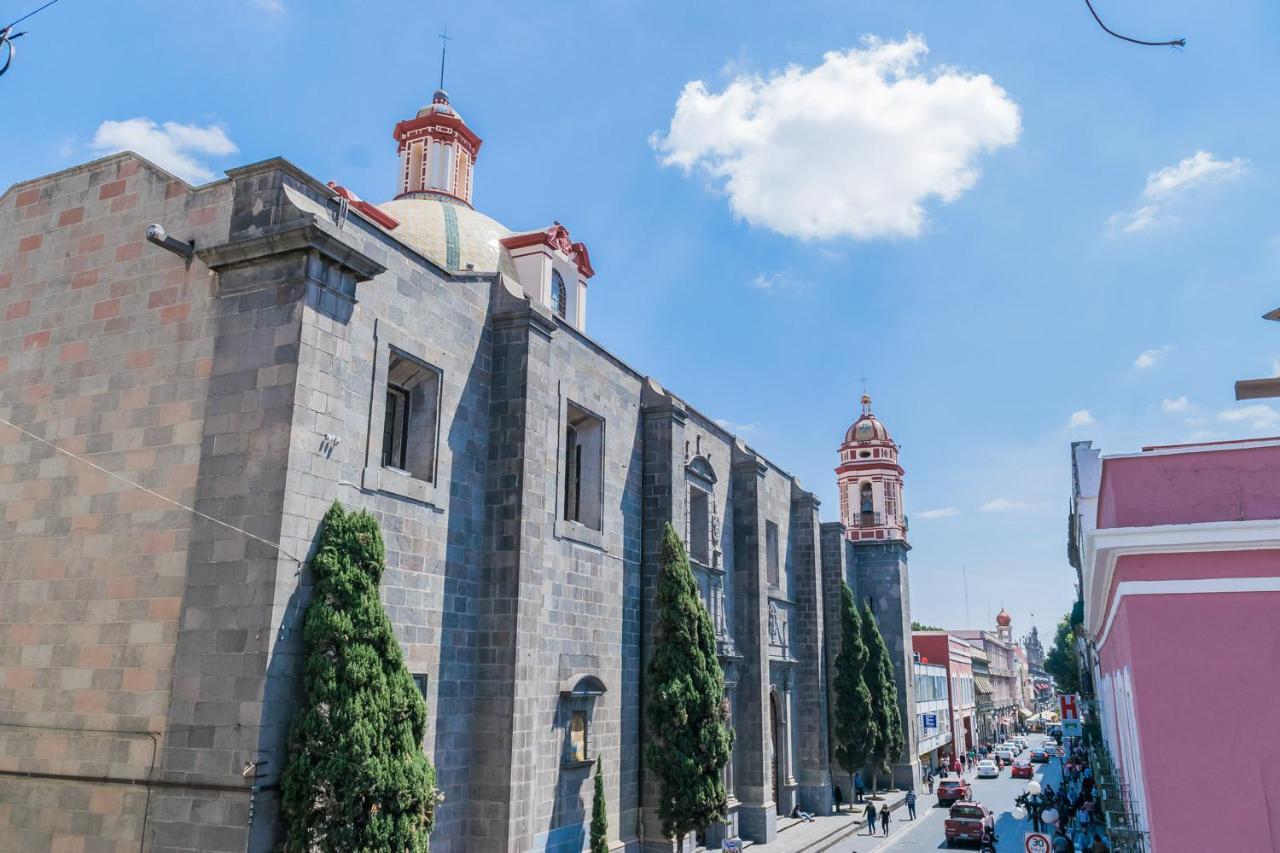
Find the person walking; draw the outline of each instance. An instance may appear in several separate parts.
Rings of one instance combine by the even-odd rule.
[[[836,783],[833,790],[833,796],[835,804],[835,809],[838,814],[843,811],[843,793],[841,787]]]
[[[934,790],[934,777],[932,768],[926,776],[925,781],[927,793],[933,794]]]
[[[881,805],[880,816],[882,831],[885,836],[889,835],[890,812],[887,803]]]
[[[874,835],[876,826],[877,812],[874,803],[869,802],[866,806],[865,815],[866,823],[868,830],[868,835]]]
[[[1110,849],[1102,838],[1101,835],[1095,834],[1093,843],[1089,849],[1089,853],[1109,853]]]
[[[917,800],[915,792],[913,790],[909,790],[905,797],[905,801],[909,815],[909,820],[914,820],[916,817],[916,806]]]

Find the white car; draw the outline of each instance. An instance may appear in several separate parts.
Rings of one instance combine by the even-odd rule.
[[[1028,742],[1026,738],[1022,736],[1016,736],[1011,739],[1011,741],[1019,746],[1024,749],[1028,746]]]
[[[1005,763],[1012,763],[1015,756],[1014,751],[1007,745],[1002,745],[997,747],[994,751],[995,756]]]
[[[993,760],[985,759],[978,762],[976,766],[976,776],[979,778],[998,778],[1000,774],[1000,768]]]

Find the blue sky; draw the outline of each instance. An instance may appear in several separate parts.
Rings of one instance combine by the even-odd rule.
[[[827,519],[838,515],[832,468],[866,373],[877,411],[904,449],[915,617],[954,628],[966,623],[961,567],[967,565],[971,624],[980,625],[1004,603],[1021,631],[1034,618],[1044,632],[1071,604],[1064,538],[1070,440],[1089,439],[1111,453],[1155,443],[1280,433],[1276,409],[1232,402],[1232,381],[1278,373],[1280,330],[1258,316],[1280,305],[1280,230],[1274,220],[1280,134],[1276,105],[1280,8],[1257,0],[1224,6],[1178,0],[1102,0],[1097,8],[1113,28],[1147,38],[1187,37],[1186,51],[1129,46],[1100,33],[1082,2],[878,2],[457,4],[216,0],[184,4],[66,0],[27,22],[14,69],[0,81],[0,186],[69,166],[141,137],[196,176],[280,154],[375,201],[390,197],[396,169],[391,126],[429,100],[437,78],[441,27],[453,34],[445,88],[485,143],[476,170],[475,206],[514,229],[560,221],[589,246],[597,274],[591,285],[590,333],[704,411],[723,418],[822,497]],[[6,22],[39,4],[3,2]]]

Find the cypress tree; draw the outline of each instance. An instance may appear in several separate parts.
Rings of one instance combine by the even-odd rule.
[[[850,803],[857,795],[852,776],[869,761],[876,738],[875,723],[872,711],[872,698],[863,674],[868,658],[868,651],[862,636],[862,623],[851,589],[842,580],[841,597],[841,645],[834,664],[833,690],[835,698],[834,725],[835,746],[834,755],[838,763],[850,776]]]
[[[728,804],[721,773],[730,758],[733,735],[728,726],[723,673],[718,660],[711,618],[702,602],[680,538],[669,522],[664,531],[661,575],[658,581],[655,644],[648,670],[649,690],[646,715],[651,741],[647,748],[648,761],[659,782],[658,812],[665,836],[682,844],[686,833],[723,818]]]
[[[609,847],[607,839],[608,829],[606,806],[604,796],[604,784],[602,774],[602,759],[598,756],[595,775],[590,832],[590,853],[609,853]]]
[[[303,626],[306,655],[304,678],[305,698],[295,717],[282,795],[287,837],[284,849],[293,853],[385,850],[427,852],[437,799],[434,772],[422,748],[426,725],[426,705],[407,668],[378,593],[384,566],[384,547],[377,521],[366,512],[349,513],[336,501],[324,518],[318,553],[313,563],[315,583]]]
[[[904,747],[904,736],[897,700],[897,690],[892,661],[868,601],[862,613],[864,641],[869,649],[865,675],[871,696],[873,717],[875,721],[876,734],[870,756],[872,774],[872,793],[876,790],[879,772],[891,772],[891,762],[899,758]]]

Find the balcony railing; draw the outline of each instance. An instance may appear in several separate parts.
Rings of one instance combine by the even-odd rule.
[[[884,526],[884,517],[882,513],[862,513],[854,515],[849,525],[856,528],[865,528],[880,527]]]

